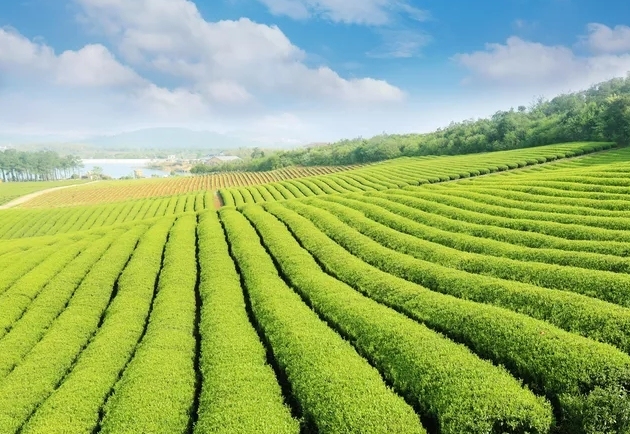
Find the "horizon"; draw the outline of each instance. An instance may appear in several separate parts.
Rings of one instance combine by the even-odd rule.
[[[550,98],[562,93],[581,90],[599,82],[626,75],[630,68],[630,26],[618,17],[630,16],[630,6],[606,0],[593,5],[583,0],[490,1],[480,5],[461,2],[448,6],[435,1],[367,0],[222,0],[215,3],[185,0],[143,0],[135,3],[95,0],[71,0],[52,3],[41,0],[0,4],[0,90],[4,104],[0,105],[0,137],[54,136],[66,142],[88,137],[112,136],[152,128],[175,128],[216,133],[265,146],[277,143],[301,145],[382,134],[427,133],[455,121],[487,117],[499,110],[530,104],[539,96]]]

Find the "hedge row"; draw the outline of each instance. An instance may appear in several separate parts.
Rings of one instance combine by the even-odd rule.
[[[332,330],[290,289],[278,275],[274,264],[261,245],[257,234],[245,218],[235,210],[224,208],[219,212],[226,230],[232,253],[238,263],[256,321],[267,339],[280,369],[285,373],[294,396],[302,410],[305,426],[314,426],[318,432],[405,433],[423,433],[418,417],[408,405],[385,385],[378,372],[359,356],[351,345]]]
[[[384,272],[365,263],[338,245],[309,220],[286,208],[276,205],[265,205],[266,209],[284,222],[300,242],[320,263],[331,274],[381,303],[388,305],[466,345],[481,356],[502,364],[536,391],[547,396],[564,411],[560,425],[583,426],[589,423],[580,412],[586,408],[605,417],[611,416],[622,419],[626,414],[607,414],[607,408],[600,408],[594,398],[605,389],[616,391],[625,384],[628,373],[628,357],[615,349],[563,331],[546,323],[503,309],[437,293]],[[618,403],[624,402],[613,398]]]
[[[74,260],[91,240],[87,239],[69,245],[60,249],[20,278],[0,296],[0,313],[0,339],[4,336],[13,324],[22,316],[25,311],[42,290],[48,283],[52,279]]]
[[[630,310],[619,306],[581,295],[565,291],[560,291],[468,273],[414,258],[387,248],[346,225],[327,211],[290,200],[285,205],[314,221],[319,228],[343,246],[366,262],[389,273],[424,286],[429,289],[462,298],[507,308],[551,323],[563,329],[613,345],[625,351],[630,351]]]
[[[503,279],[513,280],[549,288],[575,292],[625,306],[630,306],[630,275],[582,268],[561,266],[534,262],[527,262],[501,257],[490,257],[482,254],[464,252],[422,239],[423,231],[417,231],[419,225],[413,222],[368,203],[356,205],[352,208],[334,202],[314,199],[312,203],[333,213],[347,224],[386,247],[412,256],[419,259],[440,264],[443,266],[472,273],[492,276]]]
[[[60,384],[71,369],[75,361],[97,329],[102,316],[110,301],[114,285],[133,251],[139,238],[147,227],[138,224],[136,228],[126,233],[117,240],[84,279],[68,306],[54,322],[41,341],[37,343],[21,362],[0,384],[0,432],[9,434],[18,432],[29,416],[54,390],[56,385]]]
[[[0,341],[0,379],[4,378],[42,338],[56,318],[60,315],[89,271],[100,259],[110,246],[115,238],[120,237],[124,231],[118,230],[109,235],[93,242],[73,261],[47,284],[25,313]]]
[[[554,231],[549,229],[550,222],[537,222],[529,220],[513,220],[465,210],[409,195],[407,191],[392,191],[382,194],[374,194],[375,196],[399,203],[429,213],[448,218],[451,226],[465,228],[467,233],[489,238],[506,241],[519,245],[538,248],[542,247],[563,250],[607,254],[626,257],[630,255],[630,243],[615,241],[597,241],[589,239],[563,239],[561,234],[547,233]],[[564,227],[569,225],[556,224],[557,226]],[[532,232],[537,229],[542,229],[541,232]]]
[[[526,390],[504,370],[478,358],[463,346],[453,343],[439,334],[393,310],[365,297],[344,283],[324,273],[307,251],[301,248],[282,223],[258,207],[246,207],[242,212],[256,227],[267,247],[292,285],[327,322],[335,325],[371,363],[379,369],[397,391],[404,395],[429,420],[437,420],[441,433],[489,433],[498,427],[517,432],[548,433],[552,420],[550,405]]]
[[[281,389],[271,367],[267,364],[266,351],[248,317],[241,283],[230,255],[224,233],[215,211],[209,211],[200,215],[198,230],[199,241],[200,291],[202,301],[200,330],[201,334],[201,370],[203,379],[199,405],[199,416],[195,428],[195,433],[256,434],[265,432],[282,433],[299,433],[299,422],[291,417],[290,409],[284,404]]]
[[[73,243],[71,240],[64,240],[57,243],[31,252],[22,256],[20,261],[16,261],[15,258],[11,258],[8,265],[0,275],[0,296],[15,284],[21,278],[26,275],[49,258],[56,252]]]
[[[154,295],[155,283],[161,264],[161,259],[167,235],[173,223],[172,218],[166,218],[152,226],[142,237],[128,264],[118,280],[117,292],[106,312],[101,326],[87,347],[80,355],[70,373],[65,377],[63,382],[37,410],[22,430],[25,434],[45,434],[70,432],[77,433],[87,433],[94,432],[98,425],[100,417],[99,413],[125,366],[131,358],[144,329]]]
[[[376,197],[355,196],[329,197],[330,201],[339,203],[362,211],[371,218],[376,219],[375,215],[368,213],[371,207],[365,208],[363,204],[377,205],[380,211],[389,211],[388,225],[400,231],[405,229],[411,234],[429,241],[464,251],[524,261],[538,262],[607,271],[630,273],[630,259],[618,256],[576,251],[570,251],[543,247],[535,248],[509,243],[508,239],[514,242],[518,241],[517,237],[511,238],[499,236],[501,231],[497,231],[496,239],[482,237],[489,234],[492,228],[486,228],[486,232],[477,232],[478,226],[463,223],[459,224],[442,216],[425,212],[399,203]],[[404,224],[396,225],[399,217],[403,217]],[[498,241],[502,238],[509,238],[505,241]],[[386,220],[377,220],[382,223]]]
[[[193,333],[196,313],[196,303],[195,290],[197,274],[196,253],[196,216],[187,213],[177,219],[170,232],[164,255],[163,266],[160,272],[156,295],[146,331],[132,359],[126,368],[111,397],[105,405],[102,426],[102,433],[136,432],[167,433],[184,432],[189,423],[191,404],[194,398],[196,377],[194,363],[196,341]]]
[[[431,191],[442,195],[446,194],[450,197],[462,197],[466,199],[466,203],[473,201],[483,206],[489,205],[493,215],[503,215],[508,212],[516,218],[531,218],[544,221],[554,221],[562,223],[573,223],[615,230],[623,229],[630,225],[630,213],[622,211],[615,211],[599,210],[580,205],[580,200],[574,200],[571,206],[549,203],[536,203],[521,199],[509,199],[499,192],[484,193],[473,185],[465,189],[447,188],[431,189]],[[544,218],[539,217],[544,214]]]
[[[500,206],[483,204],[469,199],[443,194],[438,194],[420,189],[412,190],[389,190],[391,196],[408,195],[418,198],[475,213],[478,223],[532,231],[568,239],[607,241],[619,241],[626,242],[630,241],[630,234],[626,229],[630,228],[630,220],[621,218],[606,218],[587,216],[580,216],[518,210]]]

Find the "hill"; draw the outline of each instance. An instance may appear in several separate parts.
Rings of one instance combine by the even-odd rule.
[[[0,417],[1,433],[102,432],[280,433],[325,432],[470,434],[500,432],[547,434],[626,433],[630,428],[630,199],[630,147],[616,147],[611,143],[573,143],[464,156],[411,157],[293,181],[257,184],[244,172],[241,180],[254,186],[228,189],[234,201],[249,203],[215,210],[211,191],[77,207],[0,210]],[[125,182],[120,184],[122,198],[128,195]]]
[[[211,170],[246,170],[261,171],[296,165],[308,166],[361,164],[407,156],[438,155],[455,155],[524,148],[564,142],[585,141],[613,141],[619,144],[630,144],[630,75],[626,78],[618,78],[598,84],[584,91],[560,95],[550,100],[540,99],[530,107],[521,106],[495,113],[491,118],[456,122],[434,132],[425,134],[386,134],[367,139],[361,138],[340,141],[326,146],[311,146],[304,149],[276,153],[260,157],[236,166],[229,165]]]

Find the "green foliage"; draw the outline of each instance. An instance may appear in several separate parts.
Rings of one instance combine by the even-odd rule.
[[[100,410],[122,371],[132,356],[143,331],[144,326],[154,294],[154,284],[160,268],[162,253],[167,234],[172,224],[172,219],[167,218],[153,225],[142,237],[128,264],[118,279],[117,294],[108,307],[103,322],[85,350],[81,353],[72,370],[64,379],[63,383],[40,405],[23,429],[22,433],[90,433],[96,430]]]
[[[264,243],[275,258],[280,268],[292,285],[315,310],[352,342],[359,352],[381,371],[391,384],[421,411],[427,420],[437,420],[441,433],[490,433],[498,427],[514,432],[548,433],[552,419],[550,406],[522,388],[507,372],[477,358],[464,347],[449,341],[440,335],[394,311],[361,295],[345,284],[322,272],[316,262],[295,240],[282,224],[258,207],[245,207],[242,212],[253,223],[261,235]],[[462,407],[470,410],[462,413]]]
[[[195,374],[193,362],[195,355],[195,340],[193,333],[196,311],[195,290],[197,271],[196,256],[196,220],[194,215],[187,214],[178,218],[171,230],[165,249],[163,266],[160,272],[157,291],[146,332],[139,344],[134,357],[126,368],[111,397],[106,403],[102,425],[102,433],[136,432],[167,433],[184,432],[189,422],[191,405],[195,391]]]
[[[307,425],[314,424],[319,432],[349,433],[353,432],[370,433],[394,432],[401,433],[420,433],[424,432],[411,408],[399,397],[386,387],[377,371],[358,355],[351,345],[327,326],[280,278],[271,259],[260,244],[258,236],[246,219],[235,210],[224,208],[219,212],[226,230],[232,253],[237,261],[257,323],[272,349],[273,355],[281,369],[285,372],[293,394],[299,403]]]
[[[68,306],[54,322],[42,338],[0,384],[0,432],[9,434],[18,432],[29,416],[55,389],[65,377],[73,365],[74,361],[89,342],[90,338],[97,329],[101,318],[109,303],[115,282],[128,260],[139,238],[147,227],[137,224],[134,229],[121,236],[112,247],[92,269],[82,282]]]
[[[238,165],[239,170],[262,171],[288,166],[346,165],[367,163],[409,156],[434,155],[456,155],[535,147],[548,144],[583,140],[594,141],[613,141],[622,145],[630,144],[630,75],[626,78],[618,78],[596,85],[585,91],[560,95],[549,101],[541,100],[528,109],[499,111],[489,118],[476,120],[468,120],[451,124],[434,132],[425,134],[383,134],[367,139],[361,137],[351,140],[344,140],[328,145],[290,151],[282,151]],[[581,155],[579,151],[574,155]]]
[[[340,172],[291,180],[282,183],[287,189],[284,196],[285,199],[366,191],[379,191],[405,188],[430,183],[447,182],[482,174],[507,171],[511,168],[518,168],[518,162],[525,158],[533,165],[538,165],[538,159],[547,161],[547,157],[554,158],[560,153],[566,150],[589,149],[591,153],[598,149],[610,148],[614,143],[585,143],[571,143],[474,155],[456,156],[403,158]],[[279,199],[266,191],[266,187],[263,185],[254,187],[240,187],[224,190],[226,195],[231,194],[234,198],[234,205],[239,206],[243,204],[260,203]],[[269,186],[280,185],[275,183]]]
[[[203,382],[200,399],[199,419],[195,427],[195,433],[246,433],[256,434],[264,432],[285,433],[298,433],[299,425],[283,402],[281,391],[272,369],[267,363],[265,349],[248,318],[239,276],[229,255],[224,233],[216,213],[209,211],[201,215],[198,229],[200,256],[200,290],[202,302],[200,331],[202,340],[201,349],[201,367]]]
[[[557,404],[561,405],[565,415],[561,421],[566,433],[592,432],[587,429],[582,430],[575,428],[591,424],[590,417],[575,412],[575,405],[587,405],[594,398],[587,392],[598,393],[602,372],[610,372],[609,362],[614,361],[616,373],[609,380],[618,385],[626,385],[629,357],[611,348],[563,331],[544,322],[502,309],[434,292],[382,271],[365,263],[318,230],[326,219],[320,212],[315,224],[294,212],[275,204],[269,204],[265,208],[284,222],[300,242],[322,265],[326,271],[381,303],[390,306],[460,342],[464,342],[479,355],[504,365],[514,374],[523,379],[536,390],[546,394]],[[624,408],[624,397],[618,397],[612,404]],[[607,409],[601,408],[597,417],[608,417]],[[356,246],[371,243],[357,241]],[[597,409],[590,405],[591,411],[597,413]],[[627,418],[628,412],[621,414]]]
[[[15,209],[0,211],[0,239],[12,239],[69,233],[88,230],[101,227],[118,225],[135,221],[145,220],[157,217],[170,216],[187,212],[196,212],[203,211],[206,205],[203,197],[199,200],[197,194],[185,195],[144,199],[104,205],[71,207],[50,209]]]
[[[51,279],[18,322],[14,323],[12,328],[0,342],[0,379],[4,378],[42,338],[57,316],[60,315],[89,271],[103,255],[115,239],[121,236],[123,231],[119,229],[93,242],[73,261],[60,273]]]
[[[373,239],[382,245],[422,260],[438,263],[449,268],[533,284],[544,287],[576,292],[619,304],[625,306],[630,306],[630,275],[547,264],[525,262],[505,258],[495,257],[489,262],[487,255],[468,253],[443,246],[423,239],[424,231],[416,224],[394,214],[382,210],[377,206],[366,204],[356,206],[360,211],[352,210],[329,201],[325,202],[315,198],[311,203],[334,214],[347,224]]]
[[[54,151],[26,152],[13,149],[9,149],[4,151],[0,151],[0,181],[8,182],[11,181],[34,181],[43,180],[45,181],[69,178],[71,172],[76,172],[77,169],[83,166],[80,158],[76,156],[72,155],[61,157]]]
[[[0,316],[0,339],[4,336],[11,326],[19,319],[30,304],[39,294],[49,281],[65,268],[68,264],[78,256],[81,251],[87,245],[88,239],[67,246],[53,253],[47,258],[18,280],[0,296],[0,312],[2,312],[2,316]]]

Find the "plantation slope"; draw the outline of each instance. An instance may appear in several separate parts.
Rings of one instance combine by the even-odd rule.
[[[255,185],[308,176],[316,176],[348,170],[357,166],[335,166],[325,167],[289,167],[267,172],[230,172],[199,176],[186,176],[163,179],[124,180],[100,181],[96,183],[68,190],[56,191],[39,196],[22,204],[20,208],[51,208],[71,206],[105,204],[130,200],[188,194],[207,191],[214,191],[226,187]],[[1,193],[3,184],[0,184]]]
[[[598,401],[602,386],[616,390],[626,383],[628,357],[612,348],[561,330],[543,322],[499,308],[443,295],[397,277],[369,265],[322,232],[314,224],[298,214],[277,204],[270,204],[265,208],[284,223],[299,243],[311,253],[325,271],[377,301],[393,308],[466,345],[479,355],[504,365],[516,376],[523,379],[534,390],[549,397],[563,416],[559,424],[573,427],[574,432],[582,432],[577,426],[591,423],[580,412],[579,407],[604,416],[608,410],[599,407]],[[611,384],[600,383],[602,370],[619,375]],[[615,391],[610,397],[623,406],[626,397],[615,398]],[[356,247],[367,243],[357,240]]]
[[[0,212],[0,434],[110,433],[373,433],[500,434],[609,434],[630,432],[630,203],[630,148],[617,148],[541,165],[541,151],[551,158],[550,147],[463,157],[430,157],[403,159],[333,174],[231,189],[241,206],[214,209],[214,191],[57,209],[13,209]],[[488,168],[507,166],[487,176],[460,177],[472,167]],[[556,146],[554,154],[584,150],[585,144],[566,144]]]
[[[236,206],[252,203],[259,203],[317,195],[388,190],[474,177],[491,173],[498,173],[520,168],[529,167],[608,149],[614,147],[614,143],[565,143],[524,149],[457,156],[445,156],[402,158],[387,161],[343,172],[295,180],[249,187],[221,189],[220,194],[225,205]],[[296,188],[289,189],[291,185]]]
[[[213,198],[210,193],[201,193],[150,199],[144,199],[104,205],[72,207],[44,210],[36,209],[30,210],[16,209],[0,211],[0,239],[13,239],[46,236],[83,231],[101,227],[108,227],[136,221],[179,214],[186,212],[199,212],[205,209],[214,207]]]
[[[77,180],[67,180],[63,181],[51,181],[29,182],[0,182],[0,210],[2,206],[20,197],[44,190],[61,187],[64,187],[77,185],[88,182],[87,181]]]

